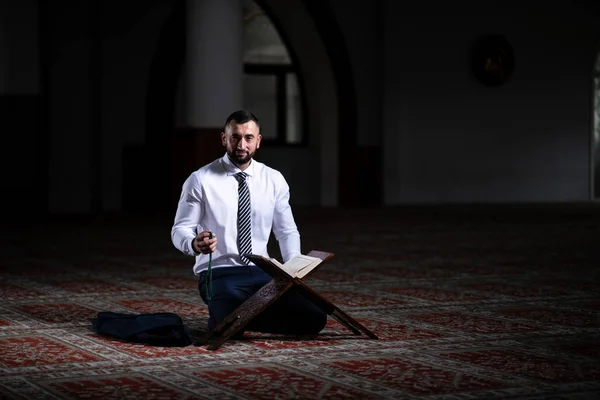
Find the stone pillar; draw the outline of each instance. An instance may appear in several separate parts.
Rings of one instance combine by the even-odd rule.
[[[242,108],[243,102],[243,38],[244,30],[241,0],[186,0],[186,54],[181,86],[179,116],[173,144],[173,191],[175,198],[179,197],[182,183],[191,172],[223,155],[225,151],[220,142],[220,133],[226,117],[235,110]]]
[[[243,62],[243,35],[244,31],[241,0],[187,0],[187,31],[185,77],[185,119],[187,127],[200,128],[209,128],[220,127],[228,114],[242,106]]]

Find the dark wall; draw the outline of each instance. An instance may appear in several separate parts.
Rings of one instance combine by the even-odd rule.
[[[301,41],[303,25],[326,35],[327,55],[342,55],[330,64],[348,63],[343,79],[328,79],[329,67],[306,56],[301,63],[312,66],[304,75],[313,82],[307,102],[313,111],[310,124],[315,145],[305,151],[278,149],[264,156],[292,178],[296,201],[307,204],[331,203],[337,191],[328,161],[328,147],[340,140],[356,141],[359,152],[346,161],[357,165],[361,200],[377,198],[369,190],[369,181],[383,176],[384,204],[468,202],[547,202],[588,200],[590,191],[590,147],[593,62],[598,48],[600,23],[596,3],[584,1],[516,2],[450,2],[406,3],[387,0],[373,2],[329,0],[328,16],[335,18],[335,26],[329,30],[317,3],[303,2],[313,20],[293,26],[292,35],[303,55],[311,45]],[[44,2],[2,0],[0,46],[0,128],[4,139],[0,166],[4,188],[5,214],[30,207],[54,213],[82,213],[121,210],[126,202],[170,190],[153,184],[151,167],[164,157],[145,150],[149,136],[159,138],[171,122],[177,60],[169,61],[169,43],[169,24],[180,2],[168,0],[118,2],[97,0]],[[507,84],[497,87],[485,87],[474,77],[470,68],[470,48],[480,34],[501,33],[514,48],[515,70]],[[314,89],[323,86],[319,79],[335,82],[337,96],[352,92],[355,113],[350,131],[334,124],[332,101]],[[312,168],[305,174],[296,166],[308,159]],[[321,177],[321,188],[316,191],[314,174]],[[330,49],[336,43],[343,43],[343,52]],[[353,88],[339,88],[351,79]],[[329,136],[328,126],[337,132]],[[373,166],[380,162],[381,173]]]
[[[152,62],[162,30],[174,7],[171,1],[132,1],[124,2],[91,0],[79,2],[56,2],[50,7],[46,7],[45,20],[45,52],[47,56],[45,71],[48,76],[47,92],[49,152],[49,210],[53,213],[82,213],[122,210],[125,165],[133,159],[125,149],[145,147],[147,123],[147,98]],[[160,161],[147,156],[133,161],[145,163],[132,177],[133,183],[145,180],[143,174],[151,175],[152,164]],[[145,185],[139,185],[137,197],[152,196],[152,191]]]
[[[592,71],[599,35],[600,21],[594,10],[582,2],[563,1],[537,2],[444,2],[408,3],[387,1],[385,7],[385,88],[384,117],[385,199],[387,204],[431,202],[435,203],[546,202],[587,201],[590,193],[590,155]],[[480,34],[502,34],[514,49],[515,68],[510,80],[500,87],[483,86],[473,75],[470,64],[471,46]]]
[[[0,148],[0,180],[2,187],[2,208],[6,214],[13,214],[22,210],[41,208],[45,211],[46,203],[46,167],[42,100],[39,65],[40,61],[39,47],[37,2],[33,1],[11,2],[4,0],[0,2],[0,134],[2,141]]]

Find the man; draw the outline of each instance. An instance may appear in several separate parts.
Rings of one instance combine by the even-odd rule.
[[[260,146],[261,138],[259,120],[250,112],[241,110],[233,113],[227,118],[221,136],[222,145],[226,148],[226,155],[192,173],[184,183],[171,234],[174,246],[185,254],[197,257],[193,271],[198,277],[200,295],[209,308],[208,326],[210,330],[222,321],[245,300],[273,278],[239,254],[256,254],[268,257],[267,244],[272,230],[278,242],[284,263],[301,252],[300,237],[289,203],[289,186],[281,173],[253,159],[255,152]],[[327,315],[297,291],[290,290],[253,320],[247,328],[251,330],[283,334],[317,334],[325,326]],[[207,279],[208,265],[212,259],[212,279]]]

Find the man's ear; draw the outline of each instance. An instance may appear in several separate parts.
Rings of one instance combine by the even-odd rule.
[[[259,133],[257,136],[257,145],[256,147],[257,149],[260,148],[260,144],[262,137],[261,133],[260,135]]]
[[[222,145],[226,147],[227,144],[226,140],[226,136],[225,132],[221,132],[221,137]]]

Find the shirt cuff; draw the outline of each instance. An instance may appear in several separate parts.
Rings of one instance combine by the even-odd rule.
[[[188,243],[190,248],[190,252],[189,250],[190,255],[197,256],[201,254],[201,253],[196,252],[193,246],[193,242],[195,239],[196,238],[192,238]]]

